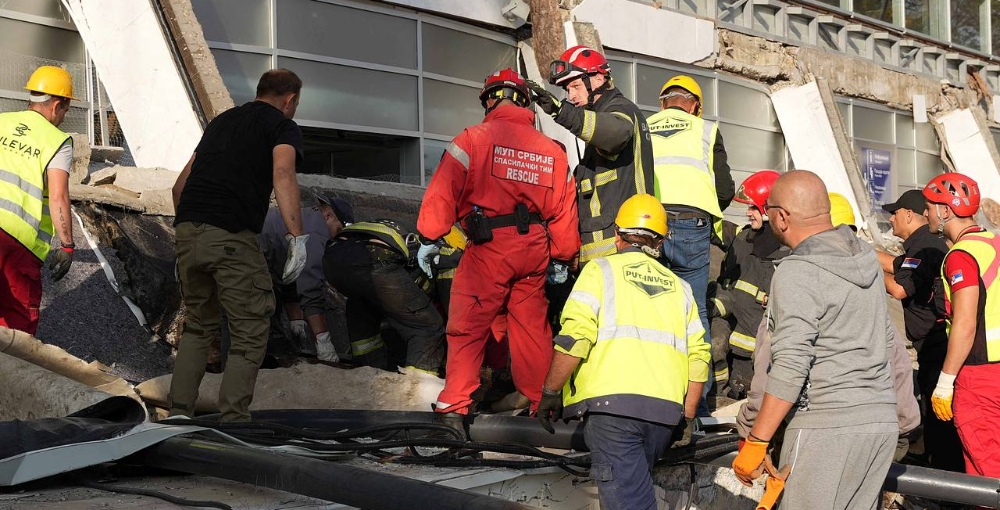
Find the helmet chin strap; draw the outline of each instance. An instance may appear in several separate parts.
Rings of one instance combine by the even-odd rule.
[[[941,216],[939,207],[940,208],[941,204],[935,204],[935,214],[939,220],[939,224],[936,230],[937,235],[940,237],[944,237],[944,227],[946,222],[952,218],[945,219]]]
[[[594,74],[589,74],[583,82],[588,93],[588,106],[593,106],[595,100],[595,96],[599,95],[610,88],[610,77],[606,77],[604,83],[595,89],[592,89],[591,81]]]

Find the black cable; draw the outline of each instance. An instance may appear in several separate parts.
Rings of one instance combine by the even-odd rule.
[[[181,498],[153,490],[135,488],[99,483],[83,479],[76,479],[77,484],[84,487],[114,493],[127,494],[145,496],[164,500],[175,505],[198,508],[217,508],[223,510],[233,510],[232,507],[224,503],[212,501],[200,501]]]

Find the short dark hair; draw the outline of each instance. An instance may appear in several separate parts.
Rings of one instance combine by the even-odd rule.
[[[266,71],[261,77],[257,85],[256,94],[257,97],[265,97],[284,96],[288,94],[299,94],[302,86],[302,80],[293,72],[287,69],[281,68]]]
[[[627,243],[642,246],[646,246],[650,248],[655,248],[659,239],[648,236],[637,234],[624,233],[619,231],[620,238]]]

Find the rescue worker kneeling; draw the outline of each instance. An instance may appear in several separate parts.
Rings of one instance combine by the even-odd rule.
[[[356,223],[346,227],[328,244],[323,260],[323,269],[326,280],[339,292],[347,298],[346,311],[348,332],[354,362],[392,371],[397,367],[388,367],[385,344],[381,335],[381,322],[383,318],[399,333],[406,345],[406,368],[439,375],[444,355],[444,321],[426,293],[418,287],[410,273],[404,267],[409,257],[405,231],[392,220],[378,220]]]
[[[653,464],[667,447],[673,434],[682,434],[686,421],[694,418],[704,382],[708,379],[710,351],[690,286],[656,261],[667,230],[665,210],[654,196],[641,194],[625,200],[616,218],[616,254],[596,259],[584,267],[563,310],[561,332],[555,339],[555,355],[544,383],[538,415],[543,427],[552,432],[551,420],[565,415],[585,419],[585,441],[591,453],[591,476],[597,481],[602,507],[606,509],[656,510],[657,505],[650,473]]]

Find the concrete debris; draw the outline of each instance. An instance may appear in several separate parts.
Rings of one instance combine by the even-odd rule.
[[[4,353],[0,353],[0,421],[21,420],[55,417],[63,417],[102,401],[113,395],[106,390],[138,400],[136,393],[122,380],[102,385],[100,389],[82,383],[43,367]]]
[[[170,190],[176,181],[179,173],[162,168],[140,168],[116,166],[116,176],[113,182],[117,187],[134,192],[142,194],[148,191],[159,190]]]
[[[665,508],[686,508],[693,485],[698,488],[689,508],[693,510],[754,510],[764,491],[763,478],[751,487],[745,487],[735,476],[731,469],[705,465],[694,465],[694,478],[689,465],[658,468],[653,471],[653,483],[664,491]]]
[[[164,216],[174,216],[174,210],[170,190],[154,190],[141,193],[134,192],[112,185],[106,185],[98,187],[70,184],[70,196],[73,201],[90,201],[113,206],[122,209],[146,214]]]
[[[321,364],[302,363],[288,368],[264,369],[259,372],[251,410],[270,409],[352,409],[418,411],[431,411],[429,404],[435,401],[444,384],[443,379],[423,377],[419,374],[402,374],[366,367],[351,369],[340,369]],[[166,375],[139,384],[136,389],[143,400],[156,407],[166,407],[171,375]],[[200,387],[196,410],[200,412],[218,412],[217,397],[222,378],[222,374],[206,374]]]
[[[90,158],[91,162],[105,162],[113,164],[117,164],[121,157],[125,154],[125,150],[123,147],[111,146],[92,146]]]
[[[191,0],[164,0],[160,2],[169,28],[169,34],[178,48],[185,70],[205,117],[209,120],[235,105],[223,81],[217,65],[205,39],[203,30],[194,12]]]
[[[73,146],[73,156],[70,171],[70,184],[80,184],[86,179],[91,158],[91,149],[89,137],[85,134],[72,134]]]
[[[121,167],[115,166],[112,167],[104,168],[92,172],[82,184],[86,184],[90,186],[98,186],[114,184],[116,179],[118,170]]]

